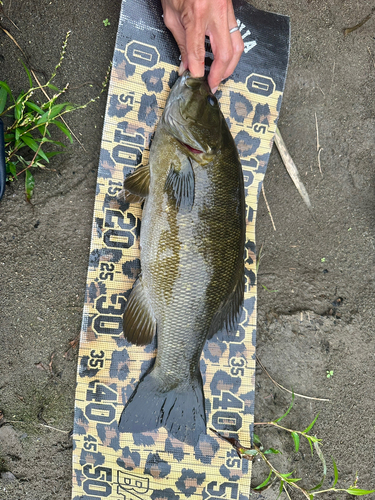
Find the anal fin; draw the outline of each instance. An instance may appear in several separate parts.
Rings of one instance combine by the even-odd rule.
[[[145,345],[151,342],[156,332],[156,323],[152,309],[146,296],[141,277],[139,277],[132,290],[128,300],[123,319],[123,329],[124,337],[130,342],[136,345]]]

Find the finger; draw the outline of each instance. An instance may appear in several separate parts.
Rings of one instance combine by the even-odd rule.
[[[205,76],[204,75],[205,47],[205,28],[203,24],[198,21],[198,24],[194,25],[191,23],[185,24],[186,41],[187,63],[187,67],[191,74],[191,76],[196,78]]]
[[[186,34],[185,30],[176,14],[172,12],[167,8],[165,8],[164,13],[164,22],[166,26],[171,32],[179,48],[181,56],[181,63],[179,72],[180,76],[188,66],[187,58],[186,41]]]
[[[223,31],[222,26],[228,26],[228,22],[223,22],[219,26],[216,22],[212,27],[210,31],[210,37],[211,45],[214,57],[214,60],[211,67],[208,79],[208,83],[213,92],[215,92],[218,86],[224,77],[232,60],[233,52],[231,36],[228,28]]]
[[[240,31],[236,31],[230,34],[232,43],[233,53],[232,59],[227,68],[227,70],[224,75],[223,79],[228,78],[232,74],[238,63],[240,59],[244,49],[244,43]],[[237,21],[234,12],[232,2],[228,2],[228,24],[229,30],[237,26]]]

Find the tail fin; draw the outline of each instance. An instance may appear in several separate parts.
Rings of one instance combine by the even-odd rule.
[[[119,423],[119,431],[137,433],[154,430],[160,427],[165,427],[169,433],[181,441],[193,446],[197,444],[200,435],[206,432],[206,421],[202,379],[199,371],[189,385],[177,386],[168,390],[161,386],[161,382],[154,375],[154,370],[144,375],[123,410]]]

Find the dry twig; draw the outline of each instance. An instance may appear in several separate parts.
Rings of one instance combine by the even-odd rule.
[[[285,167],[289,174],[297,189],[303,200],[309,209],[311,209],[311,203],[308,194],[304,185],[300,179],[298,171],[296,166],[287,149],[280,132],[278,128],[276,128],[275,137],[275,143],[282,159]]]
[[[54,427],[46,424],[41,423],[31,422],[34,425],[40,426],[46,428],[60,432],[65,434],[69,434],[70,431],[65,431]],[[25,422],[24,421],[10,420],[8,422],[8,420],[4,423],[9,423],[13,424],[14,423],[25,424]]]
[[[273,227],[274,231],[276,231],[276,229],[272,215],[268,202],[266,197],[264,188],[264,184],[262,182],[262,192],[267,208]]]
[[[256,359],[262,369],[265,373],[276,386],[277,387],[282,390],[294,395],[297,396],[307,399],[321,401],[325,401],[329,402],[331,400],[324,398],[320,398],[305,396],[289,390],[284,387],[273,379],[267,370],[262,363],[257,355],[256,354]]]
[[[323,176],[321,166],[320,157],[321,151],[324,149],[320,146],[319,137],[319,131],[318,126],[317,115],[315,111],[316,132],[317,136],[317,145],[318,161],[318,165],[322,178]]]
[[[365,24],[371,17],[375,10],[375,7],[373,7],[368,15],[357,24],[354,26],[349,28],[345,28],[343,31],[345,37],[346,36],[350,33],[356,30]]]

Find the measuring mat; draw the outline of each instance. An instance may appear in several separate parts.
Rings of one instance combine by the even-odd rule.
[[[123,0],[114,56],[104,127],[97,183],[87,284],[80,341],[75,409],[73,460],[73,500],[139,500],[220,499],[247,500],[250,492],[251,462],[239,458],[228,442],[220,439],[210,428],[225,436],[236,437],[243,446],[249,446],[254,407],[256,312],[256,280],[255,225],[258,198],[273,142],[285,81],[289,50],[289,18],[259,11],[242,0],[234,1],[235,14],[245,45],[245,51],[235,72],[219,89],[216,95],[240,154],[245,184],[247,223],[245,265],[246,282],[244,303],[237,331],[233,333],[220,332],[206,343],[201,359],[201,370],[206,401],[207,431],[193,447],[170,436],[164,428],[139,434],[119,433],[118,423],[125,404],[132,394],[142,374],[150,367],[156,352],[156,340],[146,346],[135,346],[123,339],[122,324],[126,303],[141,266],[139,241],[142,212],[141,205],[127,203],[117,198],[125,177],[136,168],[148,163],[150,144],[170,90],[178,76],[179,52],[173,37],[163,24],[161,5],[155,0]],[[207,41],[206,64],[208,69],[213,58]]]

